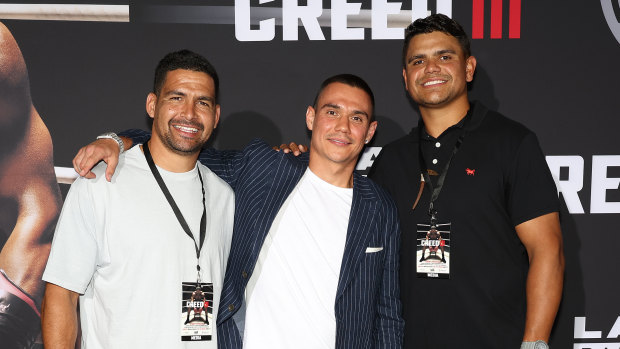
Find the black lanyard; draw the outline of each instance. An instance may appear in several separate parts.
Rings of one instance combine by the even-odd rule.
[[[199,260],[200,256],[200,252],[204,243],[206,232],[206,211],[205,196],[204,183],[199,169],[197,169],[198,175],[201,183],[203,211],[200,224],[200,244],[197,243],[188,225],[181,212],[169,191],[154,162],[148,147],[148,142],[143,144],[144,154],[151,171],[175,214],[185,233],[191,238],[194,243],[196,252],[197,260]],[[200,269],[199,262],[197,261],[198,283],[200,283]]]
[[[428,173],[422,150],[423,134],[423,125],[419,125],[419,164],[421,172],[425,182],[428,184],[432,193],[429,206],[428,214],[431,218],[431,228],[437,225],[437,210],[434,208],[434,204],[438,197],[443,187],[444,182],[453,157],[458,151],[463,141],[465,134],[465,130],[463,130],[456,143],[449,158],[439,176],[436,187],[434,187]],[[464,129],[468,119],[466,119],[462,127]]]

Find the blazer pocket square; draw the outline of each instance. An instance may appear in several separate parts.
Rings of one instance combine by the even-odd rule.
[[[367,253],[374,253],[379,252],[383,250],[383,247],[367,247],[366,252]]]

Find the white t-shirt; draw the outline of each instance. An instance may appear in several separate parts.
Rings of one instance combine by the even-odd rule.
[[[199,235],[200,220],[203,212],[202,197],[197,171],[201,172],[205,184],[207,221],[206,236],[200,257],[201,282],[213,283],[213,315],[209,320],[212,330],[212,340],[197,342],[181,341],[182,301],[182,282],[195,282],[197,277],[196,265],[197,261],[194,243],[182,228],[151,172],[140,147],[136,146],[122,155],[112,183],[106,182],[102,165],[94,170],[98,178],[91,180],[80,178],[73,184],[65,201],[56,230],[48,263],[43,276],[44,280],[80,294],[80,313],[82,329],[82,347],[86,349],[101,348],[217,348],[215,323],[233,229],[234,195],[230,187],[207,168],[199,164],[193,170],[183,173],[174,173],[158,169],[193,233]]]
[[[352,200],[352,189],[336,187],[322,180],[308,169],[279,212],[261,249],[257,263],[246,289],[246,313],[244,335],[244,349],[274,349],[306,348],[310,349],[335,348],[336,324],[334,309],[336,293],[344,250]]]

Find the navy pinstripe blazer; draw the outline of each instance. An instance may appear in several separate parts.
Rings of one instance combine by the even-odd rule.
[[[404,324],[402,319],[398,277],[400,238],[400,230],[396,206],[387,193],[372,181],[358,174],[354,174],[352,205],[334,308],[336,320],[336,349],[389,348],[402,348]],[[217,320],[218,346],[224,349],[242,349],[242,338],[235,320],[243,303],[245,288],[254,268],[264,240],[278,211],[303,175],[308,164],[290,154],[273,151],[269,145],[259,140],[254,140],[242,151],[218,151],[211,149],[202,151],[199,160],[232,186],[235,192],[235,215],[234,230]],[[134,143],[145,143],[151,134],[140,130],[128,130],[120,134],[133,139]],[[366,253],[366,247],[383,247],[382,252]]]
[[[337,322],[336,348],[401,348],[404,323],[401,317],[401,307],[399,295],[398,266],[400,234],[396,208],[391,198],[372,181],[355,173],[352,205],[334,310]],[[234,231],[217,321],[219,348],[242,348],[241,336],[233,315],[242,307],[245,289],[253,270],[266,235],[281,206],[292,191],[306,170],[308,164],[291,155],[273,151],[270,146],[259,140],[254,140],[242,151],[221,151],[209,150],[202,152],[199,159],[215,173],[230,184],[235,192],[236,207]],[[382,252],[366,253],[366,247],[383,247]]]

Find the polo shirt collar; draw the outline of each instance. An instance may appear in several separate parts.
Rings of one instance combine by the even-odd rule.
[[[477,129],[488,112],[488,108],[478,101],[470,101],[470,108],[465,116],[456,124],[447,129],[442,135],[448,130],[452,128],[459,128],[464,129],[467,131],[471,131]],[[424,128],[424,124],[422,118],[420,117],[417,128],[416,127],[411,130],[410,135],[417,141],[419,133],[418,129],[422,128],[424,135],[430,137],[426,132]],[[467,123],[465,122],[467,119],[471,119]]]

